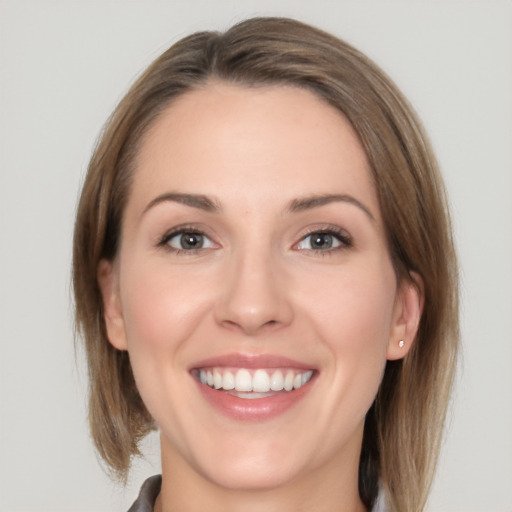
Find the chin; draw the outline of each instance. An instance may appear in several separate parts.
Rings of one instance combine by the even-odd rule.
[[[212,434],[207,440],[203,438],[203,442],[194,444],[193,452],[189,454],[189,465],[204,479],[221,488],[240,491],[264,491],[285,486],[290,482],[298,478],[311,463],[306,452],[300,449],[297,443],[290,444],[290,433],[286,436],[272,436],[270,432],[261,431],[257,433],[252,430],[243,435],[243,427],[239,426],[239,433],[233,432],[218,437]]]
[[[277,488],[281,488],[298,477],[298,474],[290,468],[276,465],[267,463],[263,460],[245,460],[236,461],[225,461],[214,468],[205,468],[203,476],[213,484],[222,488],[234,491],[245,491],[249,492],[254,491],[270,491]]]

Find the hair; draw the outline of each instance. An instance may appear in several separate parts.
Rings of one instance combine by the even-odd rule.
[[[432,150],[415,113],[393,82],[367,57],[343,41],[311,26],[287,18],[254,18],[239,23],[223,33],[202,31],[181,39],[155,60],[133,85],[108,120],[91,160],[78,206],[74,238],[73,271],[77,333],[84,339],[90,380],[89,419],[94,445],[114,475],[125,481],[133,455],[140,455],[138,443],[155,426],[136,389],[128,354],[113,347],[107,338],[102,300],[97,275],[100,260],[114,260],[118,250],[123,213],[131,185],[136,154],[149,127],[175,98],[215,80],[246,87],[282,85],[307,89],[341,112],[356,130],[370,162],[382,214],[391,258],[398,278],[410,280],[413,271],[423,279],[424,308],[415,342],[405,359],[388,361],[377,397],[366,417],[359,471],[359,493],[364,504],[371,509],[381,486],[392,510],[413,512],[423,510],[434,475],[455,368],[459,336],[458,321],[458,275],[446,194]]]

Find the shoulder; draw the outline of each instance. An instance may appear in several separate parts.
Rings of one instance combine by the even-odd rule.
[[[161,475],[156,475],[147,479],[142,486],[138,497],[128,511],[129,512],[152,512],[156,499],[157,498],[161,488],[161,484],[162,480]]]

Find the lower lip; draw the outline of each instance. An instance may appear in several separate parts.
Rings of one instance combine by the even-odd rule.
[[[262,421],[274,418],[284,413],[303,399],[309,391],[313,382],[315,375],[310,381],[298,389],[288,392],[284,392],[271,396],[262,398],[248,399],[241,398],[230,394],[223,390],[216,390],[195,380],[203,396],[207,401],[211,405],[222,414],[230,418],[240,421]]]

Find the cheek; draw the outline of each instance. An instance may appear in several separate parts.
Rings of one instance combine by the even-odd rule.
[[[127,264],[122,292],[122,303],[129,350],[138,350],[138,345],[144,345],[147,350],[163,350],[168,351],[177,346],[190,335],[191,331],[197,326],[198,320],[211,302],[212,287],[208,286],[208,277],[192,272],[188,274],[184,271],[179,272],[159,262],[146,268],[131,269]]]
[[[322,282],[318,281],[304,288],[302,310],[315,328],[315,337],[320,340],[330,359],[326,365],[331,407],[326,408],[336,414],[349,414],[355,419],[362,419],[373,401],[381,381],[386,362],[386,352],[392,324],[396,285],[393,270],[386,265],[375,265],[372,270],[347,272],[332,276]],[[343,409],[338,408],[338,403],[344,403]]]
[[[159,262],[151,264],[139,264],[135,261],[125,261],[121,276],[121,297],[128,351],[136,382],[141,395],[149,410],[158,422],[158,413],[162,403],[179,401],[188,399],[183,395],[166,395],[165,390],[177,388],[178,379],[182,378],[186,365],[183,360],[184,348],[192,335],[211,300],[209,296],[209,287],[205,286],[202,277],[191,273],[188,279],[183,279],[183,273],[170,270],[169,266]],[[175,403],[170,409],[179,409],[179,404]]]
[[[385,350],[391,328],[396,289],[396,280],[390,264],[384,263],[370,262],[371,264],[350,267],[328,275],[317,275],[315,280],[310,280],[302,290],[302,309],[310,314],[311,319],[325,334],[325,340],[333,349],[348,350],[361,353],[381,347]]]
[[[183,280],[183,273],[172,272],[168,265],[158,263],[146,264],[139,264],[135,261],[126,261],[121,276],[122,287],[121,291],[124,320],[129,355],[137,387],[146,406],[158,425],[165,425],[178,439],[184,436],[182,425],[178,420],[178,411],[184,411],[193,398],[188,388],[182,386],[182,380],[185,376],[184,350],[209,300],[200,278],[193,277]],[[168,391],[180,389],[179,393]]]

